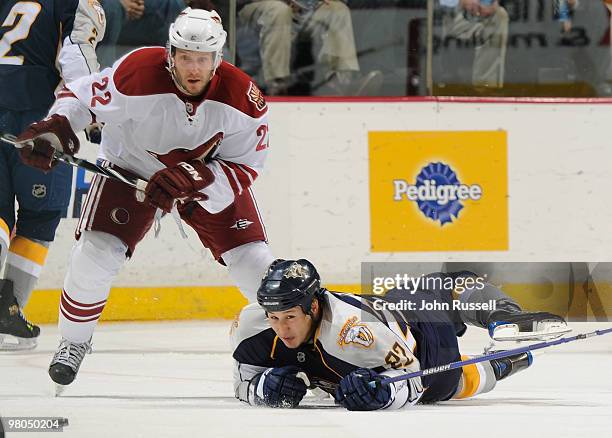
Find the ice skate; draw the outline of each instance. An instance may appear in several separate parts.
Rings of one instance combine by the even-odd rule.
[[[9,280],[1,280],[0,287],[0,350],[26,350],[35,348],[37,344],[37,338],[40,333],[39,327],[29,322],[24,316],[13,293],[13,283]]]
[[[80,367],[86,353],[91,353],[91,342],[79,343],[74,343],[62,338],[58,348],[49,367],[49,374],[51,378],[56,384],[56,396],[61,394],[64,390],[66,386],[73,382]]]
[[[487,326],[491,338],[496,341],[525,341],[548,340],[557,338],[572,331],[562,317],[546,312],[531,312],[499,310],[492,313],[489,317]]]
[[[490,361],[497,381],[502,380],[523,370],[528,368],[533,362],[533,358],[532,353],[528,351],[529,352],[520,353],[516,355]],[[495,351],[491,351],[490,353],[495,353]]]

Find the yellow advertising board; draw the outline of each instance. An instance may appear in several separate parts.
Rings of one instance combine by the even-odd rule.
[[[508,186],[507,163],[507,133],[503,131],[411,132],[369,132],[371,247],[372,252],[429,251],[508,251]]]

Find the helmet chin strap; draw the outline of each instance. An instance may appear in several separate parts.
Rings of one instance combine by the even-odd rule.
[[[191,93],[184,88],[177,79],[175,74],[175,70],[174,67],[166,67],[169,72],[171,76],[172,80],[174,84],[179,90],[182,93],[187,95],[191,95]]]
[[[307,315],[311,317],[312,324],[308,335],[304,343],[307,343],[313,340],[316,332],[321,322],[322,318],[323,311],[322,306],[322,300],[319,299],[315,297],[312,299],[317,299],[319,304],[317,313],[315,314],[310,310]]]

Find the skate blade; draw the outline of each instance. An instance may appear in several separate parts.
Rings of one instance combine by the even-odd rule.
[[[0,351],[25,351],[34,349],[37,345],[37,338],[25,338],[17,337],[12,335],[4,334],[0,334]]]
[[[499,342],[508,341],[544,341],[558,338],[572,331],[573,330],[565,325],[560,325],[556,324],[542,327],[542,330],[529,332],[520,332],[517,324],[505,324],[496,327],[493,332],[492,339]]]
[[[56,383],[54,383],[55,391],[55,397],[59,397],[63,394],[66,389],[68,385],[63,385]]]

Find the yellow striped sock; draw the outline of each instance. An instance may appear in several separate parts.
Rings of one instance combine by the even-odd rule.
[[[478,369],[476,364],[470,364],[472,365],[463,366],[461,379],[459,393],[452,398],[457,399],[461,399],[470,397],[474,396],[477,392],[480,385],[480,381],[481,377]],[[471,357],[462,355],[461,358],[462,360],[466,360]]]
[[[29,274],[35,277],[39,277],[45,262],[48,252],[48,248],[41,244],[21,236],[16,236],[11,242],[9,250],[9,258],[8,263]]]

